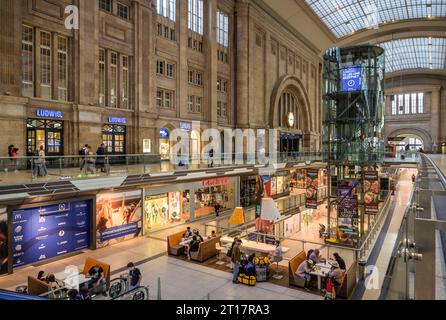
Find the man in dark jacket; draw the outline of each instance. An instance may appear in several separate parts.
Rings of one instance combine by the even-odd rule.
[[[98,172],[105,172],[105,153],[106,155],[105,145],[102,143],[98,148],[96,153],[98,157],[97,156],[96,163],[96,168]]]

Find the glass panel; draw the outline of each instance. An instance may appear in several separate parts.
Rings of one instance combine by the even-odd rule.
[[[398,20],[416,19],[442,17],[446,17],[446,3],[443,1],[421,0],[413,0],[409,1],[397,0],[362,1],[344,0],[305,0],[307,3],[337,37],[343,37],[356,31],[369,28],[373,28],[383,23]]]

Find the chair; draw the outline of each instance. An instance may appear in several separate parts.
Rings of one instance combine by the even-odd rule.
[[[221,246],[220,242],[216,243],[216,250],[219,251],[218,260],[216,263],[216,264],[222,266],[220,265],[225,265],[226,263],[222,258],[227,255],[228,249],[225,247]]]

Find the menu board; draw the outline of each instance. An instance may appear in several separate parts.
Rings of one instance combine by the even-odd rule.
[[[378,173],[377,171],[365,171],[364,174],[363,189],[364,187],[364,205],[365,213],[375,215],[379,212],[379,203],[380,185]]]
[[[140,235],[142,227],[142,215],[141,211],[142,203],[141,191],[104,194],[97,195],[96,210],[97,247],[103,247],[131,239]]]
[[[318,193],[318,180],[319,170],[317,169],[307,169],[306,174],[306,208],[309,209],[317,209]]]
[[[13,238],[13,266],[14,268],[46,260],[52,258],[81,250],[89,247],[90,243],[90,236],[89,234],[91,203],[90,199],[85,201],[59,203],[47,206],[16,210],[12,212]]]

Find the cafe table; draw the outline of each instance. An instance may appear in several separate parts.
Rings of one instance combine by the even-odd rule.
[[[331,265],[327,262],[323,263],[319,263],[315,265],[310,273],[310,275],[316,276],[318,281],[318,290],[321,290],[322,288],[322,278],[327,276],[331,268]]]

